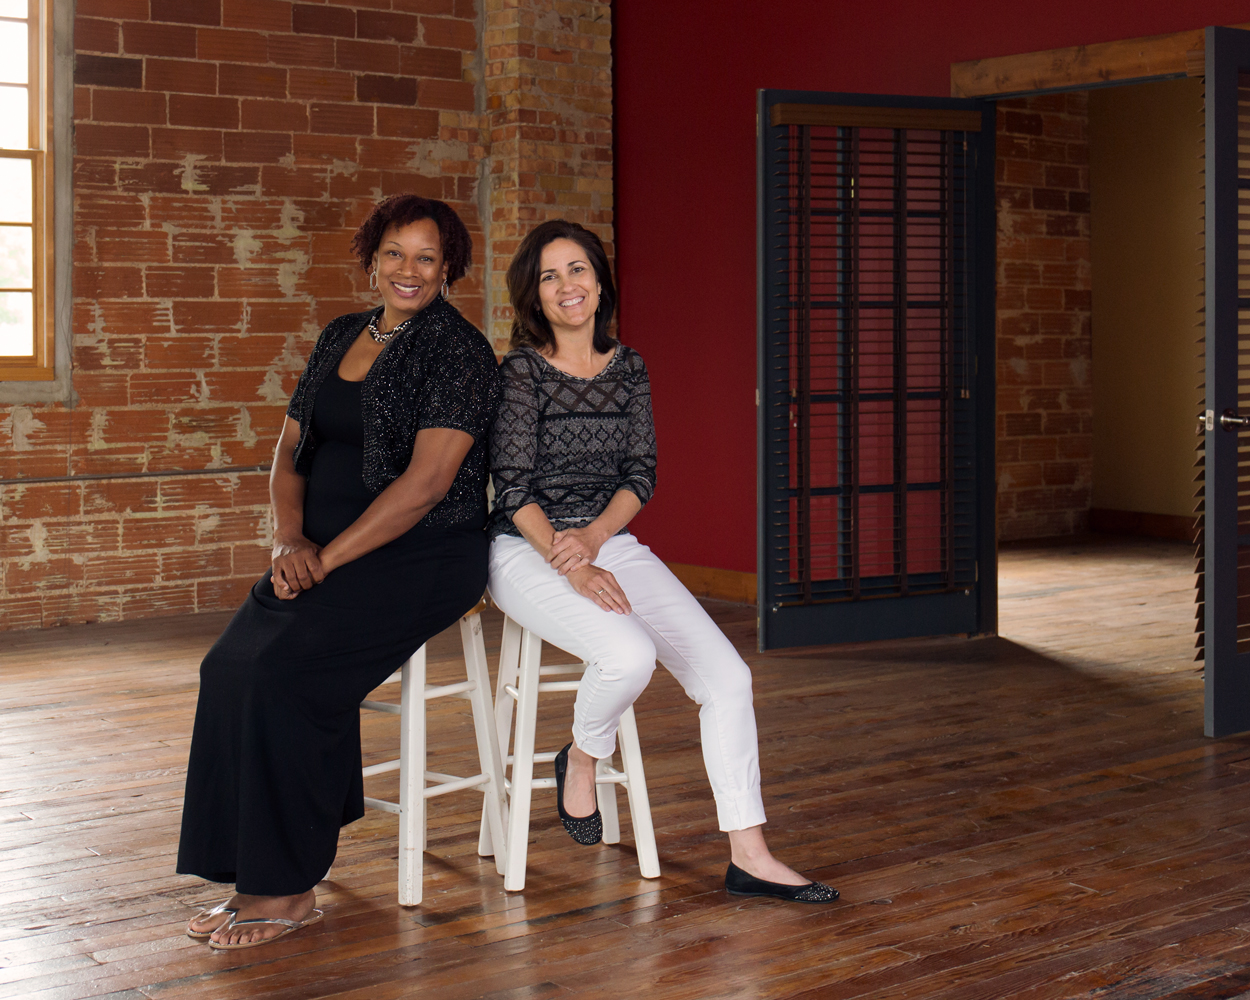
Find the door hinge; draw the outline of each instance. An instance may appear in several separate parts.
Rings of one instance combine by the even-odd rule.
[[[755,393],[755,405],[757,408],[760,404],[760,392],[758,388],[756,388]]]
[[[979,582],[979,560],[974,563],[974,582]]]

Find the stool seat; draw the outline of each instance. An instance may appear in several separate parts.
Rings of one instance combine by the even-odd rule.
[[[484,794],[483,822],[491,834],[491,850],[481,851],[482,856],[494,855],[497,872],[504,874],[506,861],[504,849],[495,850],[493,845],[507,843],[503,817],[505,792],[496,726],[491,716],[488,670],[480,618],[484,600],[460,620],[466,680],[447,685],[426,684],[426,648],[423,644],[385,683],[401,683],[399,703],[370,699],[362,700],[361,709],[400,715],[400,746],[398,758],[362,768],[365,777],[399,769],[400,773],[399,802],[365,796],[365,807],[396,813],[400,816],[398,894],[400,906],[416,906],[422,901],[422,855],[426,846],[426,801],[430,798],[472,788]],[[470,701],[480,768],[478,775],[462,776],[427,770],[426,702],[440,697],[458,697]]]
[[[575,692],[587,667],[587,662],[540,666],[543,639],[505,615],[495,699],[495,717],[498,745],[506,751],[511,739],[514,751],[502,758],[507,798],[504,823],[506,830],[505,888],[510,891],[522,891],[525,882],[532,790],[557,788],[555,777],[534,778],[534,764],[554,761],[557,752],[535,752],[538,694],[553,692]],[[612,766],[610,759],[599,760],[596,770],[596,796],[603,823],[603,841],[611,845],[621,841],[615,788],[620,784],[626,790],[641,875],[646,878],[658,878],[660,871],[634,711],[631,705],[621,716],[617,737],[622,763],[620,771]],[[479,840],[479,853],[489,854],[499,842],[484,811]],[[515,713],[515,738],[512,732]]]

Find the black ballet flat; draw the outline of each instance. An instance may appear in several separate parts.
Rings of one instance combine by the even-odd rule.
[[[568,753],[573,743],[569,743],[555,757],[554,764],[557,787],[557,803],[559,815],[566,832],[578,843],[587,846],[599,843],[602,839],[603,829],[601,814],[597,807],[593,814],[583,817],[575,817],[568,814],[564,808],[563,799],[564,781],[567,768]]]
[[[809,903],[827,903],[835,901],[839,898],[839,891],[818,881],[798,886],[770,882],[756,878],[730,862],[726,873],[725,886],[730,894],[742,896],[768,896],[790,901]]]

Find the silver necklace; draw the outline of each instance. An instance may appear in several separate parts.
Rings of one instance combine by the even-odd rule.
[[[411,317],[401,322],[387,332],[382,332],[379,327],[379,323],[382,313],[378,312],[370,319],[367,328],[371,337],[376,343],[385,344],[399,333],[406,329],[416,317]]]

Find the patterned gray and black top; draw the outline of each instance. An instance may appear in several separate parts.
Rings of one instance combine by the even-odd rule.
[[[629,489],[645,505],[655,488],[656,450],[648,375],[640,354],[618,343],[614,357],[598,375],[588,380],[564,373],[547,362],[538,352],[528,347],[512,351],[502,361],[503,396],[491,434],[491,465],[496,499],[489,526],[490,537],[520,534],[511,517],[521,507],[536,501],[557,530],[585,525],[600,514],[618,490]]]

